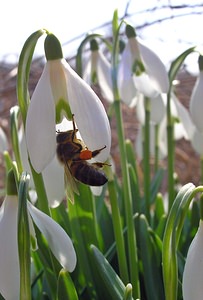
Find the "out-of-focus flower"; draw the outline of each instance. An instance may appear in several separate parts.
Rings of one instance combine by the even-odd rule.
[[[191,300],[193,299],[198,300],[202,300],[203,290],[202,277],[203,279],[203,255],[202,257],[203,249],[203,222],[201,219],[200,222],[198,230],[189,248],[187,256],[183,274],[182,288],[183,292],[183,299],[186,300]]]
[[[150,142],[150,152],[152,156],[154,156],[155,144],[155,129],[154,125],[159,124],[158,140],[159,146],[159,151],[160,159],[166,158],[167,154],[167,128],[166,105],[166,94],[163,94],[151,100],[151,111]],[[173,92],[171,95],[171,115],[174,120],[174,139],[175,141],[179,140],[183,138],[187,140],[191,140],[193,135],[194,129],[194,125],[191,119],[190,115],[188,111],[177,98]],[[145,122],[144,107],[144,101],[142,96],[139,96],[137,106],[137,117],[143,127]],[[136,141],[136,150],[140,158],[142,158],[142,129],[140,126],[138,133]],[[161,96],[161,102],[159,101]],[[163,111],[165,107],[165,112]],[[158,111],[160,107],[160,111]]]
[[[99,48],[97,41],[93,39],[90,46],[91,53],[86,62],[83,73],[83,78],[90,86],[93,84],[98,83],[100,87],[101,91],[102,94],[105,99],[110,102],[113,102],[114,97],[113,96],[112,87],[111,66],[110,62],[107,59]]]
[[[195,126],[194,131],[191,139],[191,143],[195,151],[202,157],[203,157],[203,132],[200,132]]]
[[[6,135],[2,128],[0,126],[0,153],[2,153],[7,150],[8,150],[8,143]]]
[[[194,87],[192,93],[190,102],[190,106],[189,108],[193,122],[197,128],[200,132],[203,132],[203,120],[202,116],[203,104],[203,97],[202,99],[203,91],[203,56],[201,55],[200,54],[198,62],[199,66],[199,71],[200,71]]]
[[[126,34],[128,38],[128,41],[122,55],[118,73],[118,85],[120,90],[121,98],[125,103],[131,107],[136,105],[137,97],[137,92],[141,93],[145,96],[151,98],[157,97],[160,93],[167,93],[169,86],[169,82],[167,73],[166,69],[164,65],[157,55],[151,50],[142,43],[136,36],[134,28],[127,24],[126,29]]]
[[[56,152],[56,129],[55,124],[60,122],[64,115],[71,120],[72,114],[74,114],[77,125],[83,140],[90,150],[101,148],[106,144],[106,148],[98,154],[97,159],[102,162],[106,161],[109,155],[111,143],[111,135],[109,122],[104,108],[100,100],[88,84],[76,74],[76,73],[64,59],[62,53],[61,45],[54,35],[49,34],[45,41],[45,49],[47,61],[41,77],[33,93],[27,114],[25,132],[28,151],[32,165],[36,172],[40,173],[52,160]]]
[[[7,188],[7,194],[0,209],[0,238],[1,242],[0,253],[0,291],[3,297],[8,300],[19,299],[20,278],[17,236],[17,225],[18,203],[17,191],[13,189],[12,184],[8,181]],[[62,267],[71,272],[73,271],[76,265],[76,254],[71,240],[62,227],[48,216],[36,208],[28,201],[28,209],[29,215],[47,240],[50,248]],[[32,232],[34,227],[30,222],[30,232]]]

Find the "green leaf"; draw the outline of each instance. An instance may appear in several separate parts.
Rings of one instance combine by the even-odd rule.
[[[73,282],[70,275],[67,270],[62,269],[59,274],[58,280],[57,291],[57,300],[65,300],[63,299],[70,300],[78,300],[78,296]]]
[[[29,182],[30,177],[24,172],[21,177],[20,181],[19,190],[19,195],[18,218],[18,250],[19,254],[20,274],[20,299],[32,300],[31,299],[31,293],[30,270],[30,260],[31,262],[30,253],[30,241],[29,226],[27,206],[27,198]]]
[[[177,253],[176,252],[180,235],[183,225],[184,219],[195,190],[195,186],[191,183],[189,183],[183,186],[176,197],[169,214],[164,235],[163,244],[162,258],[163,268],[163,274],[166,300],[172,300],[177,299],[178,279]]]
[[[195,47],[192,47],[188,49],[179,55],[171,64],[169,71],[169,77],[170,83],[172,86],[172,83],[176,76],[183,62],[187,56],[193,52],[197,51],[196,49],[196,45]]]
[[[17,93],[18,101],[22,116],[23,122],[25,125],[26,116],[30,98],[29,96],[28,87],[28,83],[31,63],[35,47],[38,40],[45,32],[45,30],[38,30],[29,36],[29,37],[26,41],[21,52],[18,65],[17,84]]]
[[[125,291],[125,286],[117,274],[103,255],[98,249],[96,246],[92,245],[90,247],[90,253],[94,268],[100,281],[99,282],[100,288],[102,289],[103,293],[103,299],[107,299],[116,300],[123,299]]]
[[[162,279],[161,258],[162,245],[161,241],[151,229],[148,224],[145,216],[140,214],[139,221],[139,234],[140,254],[143,267],[143,273],[145,290],[148,300],[155,300],[164,299],[164,292]]]

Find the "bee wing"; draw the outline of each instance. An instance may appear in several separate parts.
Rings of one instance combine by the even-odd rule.
[[[75,192],[78,196],[79,194],[79,192],[77,187],[77,183],[76,181],[70,172],[68,165],[67,163],[64,168],[65,181],[66,193],[67,198],[71,201],[72,204],[74,204],[74,194]]]

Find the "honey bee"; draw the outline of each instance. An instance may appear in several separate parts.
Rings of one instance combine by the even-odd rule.
[[[103,166],[108,164],[98,162],[90,163],[86,161],[94,157],[100,153],[106,146],[96,150],[92,151],[89,150],[82,140],[78,139],[77,136],[78,129],[76,128],[74,118],[74,114],[72,117],[73,130],[69,130],[64,132],[57,131],[56,142],[57,142],[57,146],[56,150],[59,161],[63,164],[65,172],[66,177],[65,178],[66,184],[69,188],[67,191],[68,196],[72,202],[73,200],[73,191],[77,194],[79,194],[77,187],[77,181],[81,182],[87,185],[94,186],[101,186],[105,184],[108,180],[104,173],[100,170]]]

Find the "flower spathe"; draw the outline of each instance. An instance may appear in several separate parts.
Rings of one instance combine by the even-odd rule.
[[[203,221],[201,220],[200,219],[199,227],[197,232],[189,248],[187,256],[183,274],[182,288],[183,292],[183,299],[185,300],[189,300],[193,299],[198,300],[202,300],[203,290],[203,254],[202,256],[203,250]]]
[[[83,140],[90,150],[94,150],[106,145],[106,148],[97,156],[97,160],[104,162],[109,156],[111,141],[110,125],[104,108],[100,100],[94,92],[83,79],[81,79],[73,69],[69,65],[64,58],[60,58],[48,60],[46,64],[41,77],[33,93],[28,110],[25,129],[27,146],[31,162],[36,172],[41,173],[53,158],[56,152],[56,123],[60,122],[63,116],[71,119],[71,113],[74,114],[75,120]]]
[[[0,238],[1,242],[0,253],[0,292],[6,300],[19,300],[20,280],[20,275],[17,238],[17,224],[18,202],[18,195],[7,195],[0,209]],[[62,267],[71,272],[73,271],[76,265],[76,254],[71,240],[62,227],[48,216],[36,208],[28,201],[28,210],[33,220],[48,242],[50,249],[58,260]]]

